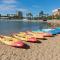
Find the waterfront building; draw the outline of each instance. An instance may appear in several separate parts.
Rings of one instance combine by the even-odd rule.
[[[16,14],[17,18],[22,19],[23,17],[23,13],[21,11],[17,11]]]
[[[60,8],[53,10],[52,13],[53,18],[57,18],[60,17]]]
[[[21,11],[18,11],[14,14],[8,14],[4,15],[6,14],[2,15],[0,13],[0,19],[5,19],[3,18],[8,19],[22,19],[23,17],[23,15]]]

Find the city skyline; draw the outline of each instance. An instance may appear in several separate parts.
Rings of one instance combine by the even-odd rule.
[[[0,0],[0,13],[3,14],[13,14],[17,12],[15,11],[22,11],[24,15],[25,14],[29,12],[32,12],[33,15],[35,15],[39,13],[39,12],[43,10],[45,13],[51,14],[52,12],[52,10],[59,8],[60,8],[60,0],[44,0],[46,1],[42,0]]]

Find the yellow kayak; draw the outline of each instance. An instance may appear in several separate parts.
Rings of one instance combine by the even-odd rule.
[[[24,41],[33,42],[37,42],[37,39],[34,37],[32,37],[28,35],[24,35],[24,37],[22,34],[22,36],[19,34],[15,35],[12,35],[13,37]]]
[[[16,47],[23,47],[24,45],[24,43],[23,42],[18,40],[18,39],[7,36],[2,36],[1,34],[0,39],[0,41],[5,44]]]
[[[26,35],[27,35],[40,39],[45,39],[45,37],[41,34],[33,32],[27,32]]]

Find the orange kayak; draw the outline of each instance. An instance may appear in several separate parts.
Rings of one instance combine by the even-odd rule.
[[[47,33],[41,32],[43,33],[38,33],[36,34],[40,34],[44,36],[45,37],[52,37],[53,35],[49,33]]]
[[[7,36],[3,36],[1,35],[0,37],[0,41],[5,44],[16,47],[24,47],[24,43],[23,42],[18,40],[18,39]]]
[[[31,32],[27,32],[27,35],[31,36],[35,36],[33,37],[40,39],[45,39],[44,35],[39,33]]]
[[[35,36],[40,38],[40,37],[44,36],[42,37],[52,37],[53,35],[49,33],[41,32],[27,32],[27,34],[31,34]]]

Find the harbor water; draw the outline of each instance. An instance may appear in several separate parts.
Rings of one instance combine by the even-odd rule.
[[[17,20],[15,21],[11,20],[13,21],[5,20],[0,20],[0,34],[8,34],[16,32],[17,33],[22,31],[35,30],[39,29],[48,28],[49,27],[47,22],[35,22],[23,21],[22,20],[18,21]]]

